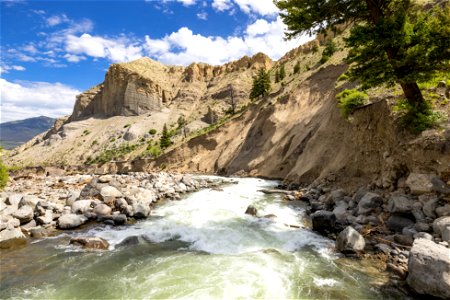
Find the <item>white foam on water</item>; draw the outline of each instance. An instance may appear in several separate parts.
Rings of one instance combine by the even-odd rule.
[[[159,217],[141,222],[134,226],[117,229],[113,227],[90,230],[91,234],[107,239],[113,247],[129,236],[138,235],[143,235],[152,242],[159,243],[174,239],[190,243],[189,249],[216,254],[238,254],[270,249],[276,249],[286,251],[295,251],[307,245],[325,253],[332,247],[332,242],[314,233],[302,228],[293,228],[288,225],[301,226],[302,212],[288,206],[279,199],[275,198],[272,203],[266,203],[265,195],[257,190],[272,186],[275,182],[251,178],[249,179],[239,179],[237,184],[224,187],[222,191],[208,189],[197,192],[180,201],[172,201],[158,207],[151,213]],[[272,214],[277,216],[273,219],[253,217],[245,214],[245,210],[251,204],[261,209],[258,214],[262,216]]]
[[[313,281],[314,284],[319,287],[332,287],[338,285],[339,283],[338,281],[330,278],[314,278]]]

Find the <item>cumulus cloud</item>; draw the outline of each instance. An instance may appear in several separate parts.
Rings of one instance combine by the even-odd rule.
[[[186,27],[182,27],[178,31],[159,39],[153,39],[146,35],[146,42],[145,49],[149,55],[164,63],[187,65],[193,62],[205,62],[211,64],[220,64],[237,59],[245,55],[252,55],[258,52],[264,52],[272,58],[277,59],[293,48],[311,39],[312,38],[305,36],[296,40],[284,41],[284,34],[285,26],[279,16],[276,20],[269,22],[263,19],[258,19],[247,27],[244,36],[232,36],[225,38],[218,36],[205,36],[198,34],[194,34],[193,31]]]
[[[26,69],[25,67],[18,65],[8,65],[2,64],[0,67],[0,74],[4,74],[9,73],[10,70],[19,71],[25,71]]]
[[[37,82],[10,82],[4,79],[0,79],[0,90],[2,91],[1,114],[1,122],[5,122],[33,117],[41,115],[52,117],[59,117],[70,114],[72,111],[75,100],[75,96],[81,92],[66,85],[59,83]]]
[[[219,11],[224,11],[232,9],[236,4],[240,10],[247,14],[258,14],[264,16],[274,15],[279,12],[278,8],[274,5],[273,0],[213,0],[212,7]]]
[[[109,39],[97,36],[93,36],[86,33],[80,36],[68,35],[65,42],[65,49],[69,54],[76,55],[85,55],[97,58],[107,58],[114,62],[128,61],[137,59],[142,57],[142,47],[137,45],[129,44],[128,40],[123,38],[115,39]]]
[[[202,13],[197,13],[197,17],[202,20],[207,20],[208,18],[208,14],[205,12],[200,12]]]

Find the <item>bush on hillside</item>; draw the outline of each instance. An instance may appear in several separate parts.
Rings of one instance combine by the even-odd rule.
[[[338,105],[341,111],[342,115],[346,118],[351,114],[359,107],[360,107],[365,104],[365,103],[368,99],[368,95],[365,93],[354,89],[348,90],[350,89],[345,89],[345,90],[338,94],[337,96],[338,102],[339,100]]]

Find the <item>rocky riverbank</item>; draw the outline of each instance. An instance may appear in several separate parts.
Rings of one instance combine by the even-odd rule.
[[[164,199],[179,200],[182,194],[199,190],[203,188],[213,187],[232,181],[220,179],[201,179],[186,175],[164,173],[131,173],[124,175],[71,175],[51,176],[30,173],[25,175],[14,177],[4,192],[0,193],[0,248],[10,248],[26,244],[29,237],[40,238],[57,234],[62,230],[77,228],[89,222],[99,222],[115,226],[124,224],[148,217],[153,206],[159,201]],[[95,241],[91,241],[94,248],[102,248]],[[83,244],[83,241],[73,241],[73,243]]]
[[[336,250],[348,255],[361,256],[380,254],[384,257],[387,270],[392,273],[394,282],[405,286],[410,292],[428,295],[450,300],[450,185],[441,179],[430,174],[411,173],[407,178],[399,183],[395,191],[388,191],[371,186],[359,188],[354,194],[348,194],[342,189],[329,187],[334,185],[330,182],[315,183],[306,188],[299,189],[297,185],[279,186],[293,191],[283,192],[287,201],[301,201],[305,203],[307,211],[311,218],[313,230],[336,240]]]

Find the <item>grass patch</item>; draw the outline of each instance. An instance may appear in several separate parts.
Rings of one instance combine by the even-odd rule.
[[[348,90],[350,89],[345,89],[345,90],[338,94],[337,93],[338,105],[341,111],[341,114],[346,118],[351,114],[359,107],[363,106],[367,101],[369,97],[366,93],[354,89]]]
[[[118,160],[122,158],[126,155],[134,151],[139,146],[135,144],[131,144],[131,145],[127,143],[128,144],[121,144],[119,147],[105,150],[96,157],[94,158],[88,158],[85,163],[89,165],[92,164],[103,164],[110,161],[114,160]]]

